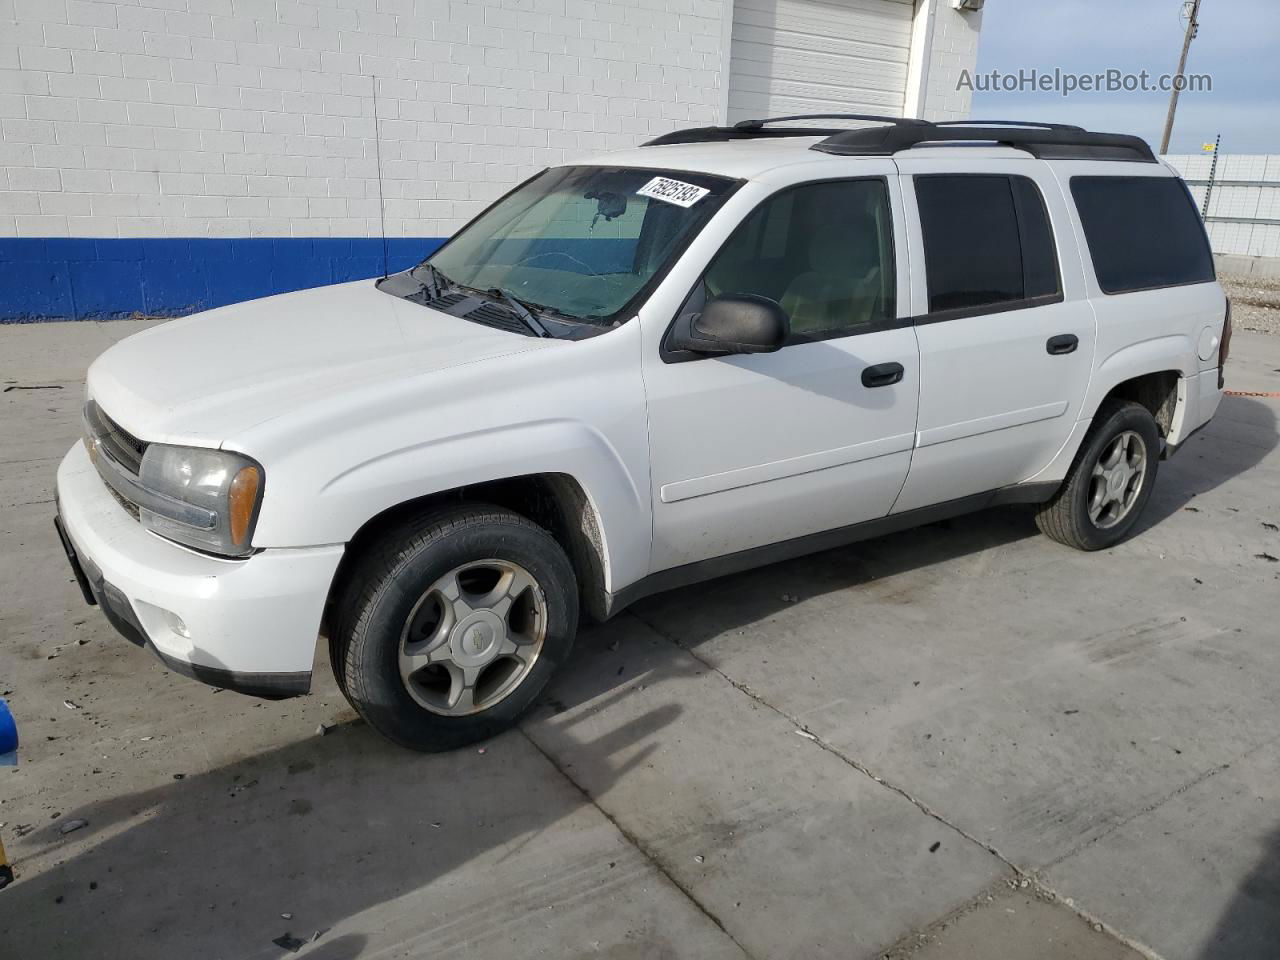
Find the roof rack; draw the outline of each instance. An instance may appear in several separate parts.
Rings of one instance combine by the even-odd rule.
[[[909,118],[854,114],[813,114],[742,121],[731,127],[706,127],[675,131],[646,142],[645,146],[785,137],[821,136],[825,138],[809,149],[840,156],[890,156],[923,144],[989,141],[1025,151],[1040,159],[1078,159],[1111,160],[1153,163],[1158,162],[1148,143],[1136,136],[1090,132],[1075,125],[1017,121],[960,121],[930,122]],[[860,128],[766,127],[791,120],[859,120],[878,125]]]
[[[712,126],[677,130],[645,142],[642,146],[650,146],[695,143],[700,142],[724,142],[738,140],[820,136],[827,137],[850,131],[845,127],[783,127],[769,130],[765,125],[799,121],[822,120],[855,120],[883,125],[924,126],[926,122],[907,118],[876,115],[852,114],[810,114],[745,120],[728,127]]]
[[[1043,124],[986,124],[980,125],[943,123],[918,126],[879,127],[847,131],[833,135],[812,146],[813,150],[836,155],[890,156],[924,143],[990,141],[1025,151],[1040,159],[1081,159],[1133,161],[1155,163],[1156,159],[1149,145],[1137,136],[1088,132],[1077,127]]]
[[[882,115],[875,115],[844,113],[834,113],[830,114],[810,114],[758,119],[751,119],[740,121],[733,126],[737,130],[757,130],[768,124],[806,120],[852,120],[900,126],[918,126],[927,125],[926,121],[910,118]]]
[[[938,121],[931,125],[941,127],[964,126],[993,127],[998,126],[1005,127],[1038,128],[1078,132],[1086,132],[1083,127],[1067,124],[1005,120],[956,120],[952,121]]]

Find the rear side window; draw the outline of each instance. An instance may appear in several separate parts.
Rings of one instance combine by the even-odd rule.
[[[1071,186],[1101,290],[1112,294],[1214,281],[1215,273],[1211,250],[1201,220],[1182,181],[1171,177],[1073,177]]]
[[[992,175],[927,175],[913,178],[924,241],[930,312],[979,311],[985,307],[1005,309],[1058,299],[1061,289],[1056,249],[1042,196],[1029,178]]]

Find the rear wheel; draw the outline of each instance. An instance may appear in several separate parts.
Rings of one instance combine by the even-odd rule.
[[[383,735],[404,746],[427,751],[450,749],[493,735],[515,723],[570,652],[577,626],[577,585],[567,556],[548,532],[512,511],[481,505],[461,505],[423,515],[388,537],[360,558],[341,598],[332,641],[334,669],[341,689],[361,716]]]
[[[1160,447],[1158,428],[1150,412],[1139,404],[1123,401],[1111,401],[1100,410],[1061,489],[1037,514],[1037,524],[1044,534],[1064,544],[1083,550],[1098,550],[1114,545],[1129,534],[1150,497],[1156,477]]]

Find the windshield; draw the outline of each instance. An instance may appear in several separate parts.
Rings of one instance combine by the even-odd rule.
[[[498,289],[526,303],[570,317],[600,322],[620,312],[668,263],[734,187],[734,180],[690,173],[629,168],[589,167],[552,167],[508,195],[466,227],[427,261],[451,282],[485,291]]]

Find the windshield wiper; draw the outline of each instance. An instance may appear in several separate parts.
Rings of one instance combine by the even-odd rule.
[[[506,302],[509,307],[529,328],[537,336],[545,338],[553,336],[529,308],[536,305],[525,303],[498,286],[488,291],[491,295],[499,298]]]

